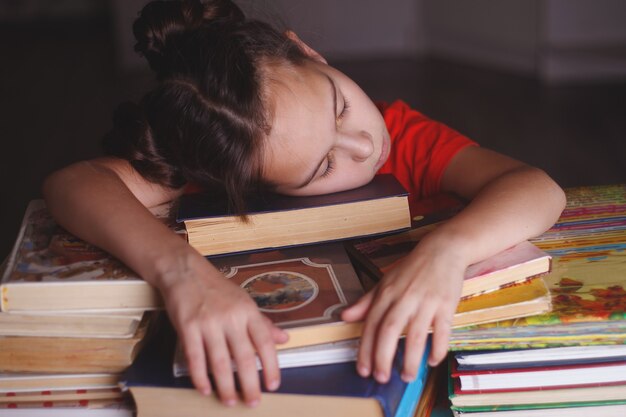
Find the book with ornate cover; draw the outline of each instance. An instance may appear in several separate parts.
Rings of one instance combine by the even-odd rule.
[[[249,253],[211,258],[209,259],[227,278],[243,288],[254,299],[261,311],[276,324],[287,331],[290,337],[288,343],[276,347],[283,349],[355,338],[360,335],[361,324],[344,322],[339,318],[342,310],[359,299],[365,293],[342,245],[336,241],[323,244],[301,246],[277,250]]]
[[[452,335],[450,346],[452,350],[546,347],[588,345],[626,344],[626,184],[610,185],[577,187],[566,189],[567,205],[557,223],[550,230],[530,241],[553,256],[551,272],[543,277],[551,291],[553,308],[550,313],[477,326],[457,331]]]
[[[28,206],[17,239],[0,283],[0,308],[3,312],[36,311],[67,311],[95,312],[102,314],[105,310],[114,311],[124,310],[137,311],[157,308],[162,304],[157,291],[119,261],[107,253],[68,233],[53,220],[46,208],[43,200],[32,200]]]
[[[493,256],[472,265],[467,268],[461,296],[466,297],[497,290],[508,285],[526,280],[533,276],[546,273],[550,270],[550,256],[527,240]],[[444,221],[414,228],[408,231],[376,238],[361,238],[346,242],[346,247],[356,266],[377,281],[400,260],[406,256],[425,235],[433,230]]]
[[[186,194],[181,197],[176,219],[185,226],[189,243],[205,256],[292,246],[345,239],[357,236],[372,235],[410,228],[410,217],[407,192],[391,174],[375,176],[370,183],[355,189],[323,195],[294,197],[270,193],[264,193],[248,196],[246,201],[247,219],[246,223],[230,211],[225,199],[209,193]]]

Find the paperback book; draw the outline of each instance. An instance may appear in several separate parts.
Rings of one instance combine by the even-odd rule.
[[[460,329],[452,335],[450,346],[452,350],[534,348],[589,345],[626,345],[626,184],[580,187],[566,189],[567,205],[557,223],[545,233],[530,241],[553,257],[552,270],[543,277],[552,295],[552,310],[548,313]]]
[[[498,290],[512,284],[518,283],[538,275],[546,273],[550,270],[551,258],[549,254],[539,249],[527,240],[502,252],[475,264],[469,266],[466,271],[461,296],[467,297]],[[370,275],[373,279],[378,280],[402,259],[407,256],[422,238],[442,224],[445,220],[405,231],[404,232],[376,238],[360,238],[347,242],[346,247],[357,268]]]
[[[28,206],[15,244],[9,259],[0,284],[0,308],[3,312],[36,311],[96,312],[125,310],[136,311],[154,309],[161,307],[160,297],[157,291],[119,261],[107,253],[72,235],[63,229],[52,219],[43,200],[32,200]]]

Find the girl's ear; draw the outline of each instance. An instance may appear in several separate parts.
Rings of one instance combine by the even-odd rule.
[[[285,36],[291,40],[309,57],[317,61],[327,64],[326,58],[324,58],[317,52],[300,39],[296,33],[290,30],[285,31]]]

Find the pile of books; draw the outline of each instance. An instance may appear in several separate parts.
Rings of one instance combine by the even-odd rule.
[[[357,375],[354,367],[362,324],[341,322],[340,312],[364,294],[393,264],[410,252],[417,242],[441,223],[424,221],[411,224],[407,194],[392,176],[377,176],[371,183],[358,189],[319,197],[286,197],[265,194],[249,201],[248,223],[237,220],[222,206],[202,195],[184,196],[175,207],[179,223],[173,223],[169,212],[157,214],[224,273],[225,278],[235,281],[254,298],[262,312],[290,334],[289,343],[277,346],[282,382],[279,392],[265,395],[257,415],[346,415],[398,417],[429,414],[440,383],[423,358],[417,380],[406,384],[400,377],[405,343],[400,339],[390,383],[383,385]],[[186,363],[170,323],[164,315],[156,313],[162,305],[158,292],[115,259],[62,230],[51,219],[41,201],[33,201],[25,216],[23,226],[2,280],[2,318],[20,320],[22,332],[29,321],[34,327],[29,335],[13,332],[1,341],[13,350],[0,349],[0,371],[10,373],[4,386],[17,394],[18,379],[28,373],[40,373],[48,382],[36,387],[62,396],[68,388],[90,393],[92,405],[103,388],[121,397],[123,411],[130,412],[123,395],[130,392],[140,417],[205,415],[212,412],[227,416],[238,416],[244,409],[223,407],[215,397],[202,397],[192,388]],[[462,298],[455,315],[453,335],[473,326],[549,312],[552,300],[541,275],[550,270],[552,256],[526,241],[467,269]],[[95,379],[108,377],[106,387]]]
[[[132,362],[157,320],[157,313],[153,311],[160,303],[158,296],[147,284],[114,258],[66,232],[53,221],[42,200],[32,200],[28,206],[13,250],[2,269],[0,312],[0,410],[17,415],[65,415],[131,416],[132,408],[128,397],[118,386],[121,374]]]
[[[626,349],[626,261],[626,184],[570,188],[566,190],[568,204],[559,220],[549,231],[531,241],[553,256],[552,271],[544,277],[552,294],[553,308],[550,313],[513,320],[460,329],[453,335],[451,345],[456,352],[450,357],[449,382],[449,397],[455,414],[469,417],[558,416],[587,416],[594,413],[603,416],[626,416]]]

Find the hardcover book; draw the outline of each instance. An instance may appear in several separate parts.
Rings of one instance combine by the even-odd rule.
[[[287,331],[290,337],[288,342],[276,347],[280,349],[292,348],[355,338],[360,335],[361,325],[357,323],[346,323],[341,320],[340,314],[343,309],[357,301],[365,293],[342,245],[336,241],[323,244],[310,245],[267,251],[211,258],[211,262],[223,273],[225,277],[243,288],[255,301],[262,312],[276,324]]]
[[[410,228],[410,216],[408,204],[408,193],[392,175],[377,175],[370,183],[356,189],[318,196],[293,197],[269,193],[250,196],[247,202],[247,222],[230,212],[225,199],[208,193],[187,194],[181,197],[177,218],[185,226],[189,243],[205,256],[283,247],[344,239],[357,236],[372,235]]]
[[[452,335],[450,346],[452,350],[535,348],[586,345],[626,344],[626,184],[566,188],[567,205],[557,223],[545,233],[531,240],[535,245],[549,253],[553,258],[551,272],[543,276],[552,295],[552,311],[544,314],[470,327],[464,331],[457,331]]]
[[[189,378],[174,378],[171,368],[175,337],[171,326],[164,326],[159,336],[143,350],[135,362],[123,375],[121,386],[129,390],[137,406],[138,417],[193,416],[245,416],[252,412],[256,415],[277,417],[298,416],[304,417],[323,416],[328,417],[349,416],[407,417],[412,416],[427,375],[426,353],[422,360],[418,377],[411,383],[404,383],[400,377],[404,345],[401,340],[395,357],[390,380],[387,384],[379,384],[372,378],[362,378],[356,373],[355,362],[281,369],[281,385],[278,391],[273,393],[264,393],[260,404],[253,410],[241,404],[231,407],[224,406],[214,395],[207,397],[202,396],[192,386]]]
[[[539,249],[528,241],[525,241],[482,261],[469,266],[466,271],[461,296],[466,297],[497,290],[508,285],[526,280],[533,276],[546,273],[550,270],[550,255]],[[404,232],[376,238],[363,238],[346,242],[346,247],[356,266],[377,281],[400,260],[406,256],[424,236],[438,227],[443,222],[437,222]]]
[[[32,200],[28,206],[15,244],[0,284],[0,309],[5,312],[10,311],[69,311],[96,312],[122,310],[130,310],[134,311],[159,308],[161,304],[160,296],[157,291],[119,261],[107,253],[70,234],[59,226],[51,217],[42,200]]]

